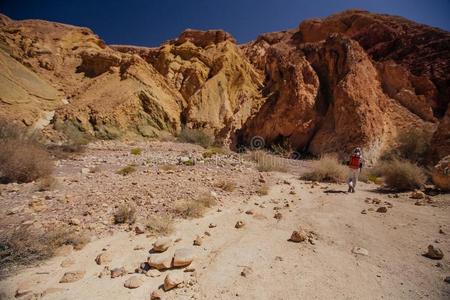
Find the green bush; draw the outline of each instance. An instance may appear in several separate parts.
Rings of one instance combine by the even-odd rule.
[[[142,149],[140,148],[134,148],[132,149],[131,149],[130,153],[133,155],[137,155],[135,156],[141,155],[142,151]]]
[[[130,174],[136,171],[136,167],[133,165],[130,165],[126,166],[120,169],[116,172],[117,174],[125,176]]]

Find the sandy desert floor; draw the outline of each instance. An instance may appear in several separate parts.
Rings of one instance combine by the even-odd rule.
[[[2,186],[1,232],[24,223],[34,226],[54,226],[74,217],[80,219],[79,229],[91,231],[92,241],[80,251],[65,249],[60,255],[34,266],[16,271],[0,281],[1,299],[14,299],[18,289],[25,294],[20,299],[150,299],[150,294],[162,285],[167,274],[176,272],[185,280],[179,287],[162,293],[163,299],[450,299],[450,284],[443,280],[450,275],[450,200],[448,194],[435,196],[419,205],[409,197],[410,193],[393,194],[379,193],[376,185],[360,183],[356,193],[347,195],[345,185],[304,182],[298,176],[308,163],[297,163],[286,173],[271,172],[260,175],[252,163],[233,154],[224,157],[219,161],[212,159],[202,161],[193,166],[176,165],[178,158],[183,155],[196,156],[201,160],[201,148],[192,145],[156,142],[138,145],[143,149],[143,155],[135,156],[128,154],[135,145],[104,143],[92,144],[86,152],[78,157],[58,161],[56,171],[59,184],[55,191],[37,193],[32,184]],[[199,192],[214,192],[219,204],[208,210],[204,217],[189,220],[177,219],[174,232],[170,236],[175,242],[166,252],[182,248],[191,248],[196,257],[189,267],[144,274],[132,274],[147,258],[157,236],[137,234],[126,226],[112,225],[110,219],[116,202],[133,201],[138,207],[138,221],[147,215],[169,210],[172,199]],[[111,279],[109,275],[98,278],[105,266],[96,264],[95,259],[102,252],[109,252],[113,261],[107,264],[110,268],[125,267],[129,274]],[[299,243],[288,241],[293,231],[300,227],[313,233],[312,239]],[[433,260],[422,256],[430,243],[445,252],[443,260]],[[237,189],[229,193],[215,188],[214,182],[223,179],[231,179],[237,183]],[[67,271],[85,271],[83,278],[73,283],[58,283]],[[117,168],[130,163],[137,165],[138,171],[128,176],[115,175]],[[133,276],[141,277],[142,284],[136,289],[124,288],[124,281]],[[269,186],[269,194],[260,196],[256,192],[262,181]],[[158,166],[169,163],[177,166],[164,172]],[[202,246],[192,245],[198,235],[202,238]],[[42,198],[41,206],[26,205]],[[236,221],[244,221],[244,227],[235,228]],[[388,208],[386,213],[376,212],[380,206]],[[354,253],[355,246],[362,248],[363,254]],[[86,170],[96,168],[95,174]]]

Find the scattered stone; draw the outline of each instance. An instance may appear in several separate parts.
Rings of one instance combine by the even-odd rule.
[[[422,206],[425,204],[421,201],[416,201],[415,204],[417,206]]]
[[[307,235],[305,231],[304,230],[300,228],[299,230],[295,231],[293,231],[289,240],[290,241],[298,243],[305,241],[307,239]]]
[[[146,248],[142,245],[137,245],[132,249],[136,251],[139,250],[143,250]]]
[[[218,226],[214,223],[210,223],[209,226],[209,228],[214,228]]]
[[[150,266],[159,270],[169,269],[171,266],[172,260],[172,256],[171,256],[166,253],[161,253],[163,254],[151,254],[148,258],[148,263]]]
[[[433,246],[434,245],[429,245],[428,248],[428,252],[422,255],[424,256],[431,259],[439,260],[443,258],[444,256],[444,255],[441,249],[438,248]]]
[[[207,231],[206,231],[203,233],[207,236],[211,236],[211,233]]]
[[[361,212],[361,214],[367,214],[367,212],[364,208]]]
[[[203,242],[203,239],[199,236],[198,235],[194,241],[193,240],[193,245],[196,246],[201,246]]]
[[[109,266],[104,266],[103,270],[98,274],[98,278],[103,278],[108,276],[109,277],[111,273]]]
[[[145,232],[145,226],[141,224],[136,224],[134,228],[135,233],[138,234],[144,234]]]
[[[281,220],[282,218],[282,214],[279,212],[278,212],[274,214],[274,218],[278,220]]]
[[[250,209],[251,210],[247,210],[245,213],[248,215],[253,215],[254,214],[254,210]]]
[[[81,168],[81,174],[84,174],[85,175],[90,173],[90,169],[88,168]]]
[[[387,207],[383,206],[379,207],[376,211],[376,212],[381,213],[386,213],[387,211]]]
[[[159,277],[161,276],[161,272],[159,270],[155,269],[150,269],[146,274],[146,276],[154,278]]]
[[[127,270],[123,267],[119,267],[121,268],[115,268],[110,271],[110,274],[111,278],[114,278],[123,276],[127,274]]]
[[[144,281],[142,277],[140,276],[132,276],[126,280],[124,284],[124,287],[131,289],[134,289],[140,287],[143,283]]]
[[[190,265],[194,259],[194,254],[192,250],[187,248],[176,249],[173,259],[173,266],[176,267],[184,267]]]
[[[377,205],[381,203],[381,200],[377,199],[378,198],[373,198],[372,201],[372,203]]]
[[[244,222],[240,220],[241,221],[237,221],[235,225],[236,226],[234,227],[238,229],[241,228],[245,226],[245,223]]]
[[[112,255],[108,252],[102,252],[104,253],[100,253],[95,259],[95,262],[99,265],[103,265],[108,264],[112,262]]]
[[[419,191],[415,191],[411,194],[410,198],[418,200],[418,199],[422,199],[426,196],[425,195],[423,192]]]
[[[158,290],[154,290],[151,294],[150,296],[150,300],[162,300],[162,297],[163,291],[159,289]]]
[[[169,273],[165,278],[163,288],[164,286],[164,290],[167,291],[172,289],[180,285],[184,280],[182,274],[178,273]]]
[[[441,229],[439,229],[439,233],[445,235],[446,233]]]
[[[75,263],[74,259],[70,258],[68,258],[64,259],[61,263],[60,266],[64,268],[68,267],[74,264],[75,264]]]
[[[251,267],[245,266],[241,272],[241,276],[246,277],[248,277],[252,272],[253,274],[253,271]]]
[[[70,283],[75,282],[81,280],[84,276],[86,272],[84,271],[82,271],[78,270],[80,271],[75,271],[67,272],[63,275],[59,282],[60,283]]]
[[[352,249],[352,253],[359,255],[368,256],[369,254],[368,250],[364,248],[360,247],[355,247]]]
[[[163,252],[167,250],[172,244],[172,239],[165,237],[161,238],[160,238],[153,243],[153,249],[151,249],[155,252]]]
[[[450,285],[450,276],[447,276],[444,280],[444,282],[449,283]]]
[[[69,225],[78,226],[82,223],[81,222],[80,220],[76,218],[73,218],[69,220]]]

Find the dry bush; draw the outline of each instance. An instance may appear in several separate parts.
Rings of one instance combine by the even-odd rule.
[[[130,174],[136,171],[136,167],[133,165],[130,165],[126,166],[118,170],[116,173],[120,175],[125,176]]]
[[[302,179],[306,180],[326,182],[330,182],[339,183],[345,181],[348,171],[347,167],[339,163],[337,156],[333,155],[324,155],[319,159],[312,162],[311,168],[312,170],[303,174]]]
[[[137,155],[135,156],[141,155],[142,151],[142,149],[140,148],[134,148],[132,149],[131,149],[130,153],[133,155]]]
[[[175,203],[174,210],[175,213],[180,216],[187,219],[196,218],[202,217],[207,208],[209,208],[215,205],[216,201],[214,197],[208,194],[203,194],[196,199],[182,200]]]
[[[205,132],[205,131],[199,129],[195,129],[183,128],[178,136],[178,140],[182,142],[191,143],[197,144],[205,148],[209,147],[210,146],[214,143],[214,138],[210,135]]]
[[[21,183],[33,181],[43,177],[50,177],[53,171],[53,163],[46,149],[35,141],[18,139],[4,139],[0,141],[0,176],[3,182],[17,182]]]
[[[215,187],[219,188],[225,191],[230,192],[234,191],[236,188],[236,184],[234,181],[228,180],[221,180],[215,184]]]
[[[90,240],[86,234],[77,232],[67,226],[63,226],[59,228],[53,228],[48,233],[32,227],[21,227],[8,234],[1,237],[0,242],[0,269],[6,268],[10,266],[21,265],[27,265],[34,262],[52,257],[57,249],[64,245],[72,245],[77,250],[81,250]]]
[[[393,149],[383,154],[382,157],[383,160],[392,160],[398,158],[409,160],[413,162],[423,162],[426,154],[429,149],[431,135],[421,130],[417,129],[412,129],[407,131],[401,132],[397,137],[396,142],[397,146]]]
[[[268,195],[269,191],[269,186],[267,185],[263,185],[259,187],[256,192],[259,196],[263,196]]]
[[[390,161],[383,161],[376,167],[378,172],[383,176],[385,185],[389,188],[393,190],[399,191],[403,191],[414,190],[420,188],[425,184],[426,180],[426,176],[424,172],[420,167],[415,164],[405,160],[394,159]]]
[[[117,224],[122,224],[126,223],[129,224],[133,224],[136,220],[136,210],[134,206],[129,204],[121,204],[116,210],[114,214],[114,223]]]
[[[268,154],[263,151],[252,151],[250,154],[250,158],[257,163],[257,170],[261,172],[285,172],[287,171],[287,167],[286,167],[284,162],[281,158],[271,155]]]
[[[172,142],[176,140],[176,138],[170,133],[166,131],[162,131],[158,133],[158,140],[162,141],[163,142]]]
[[[210,147],[202,154],[203,158],[210,158],[216,155],[225,155],[229,153],[229,150],[221,147]]]
[[[152,216],[148,217],[146,224],[146,227],[149,232],[153,235],[160,236],[167,235],[173,232],[173,219],[168,215],[155,215],[157,216]]]

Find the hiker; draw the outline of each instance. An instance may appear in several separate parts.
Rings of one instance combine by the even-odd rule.
[[[349,175],[347,181],[349,187],[348,192],[350,192],[354,193],[358,178],[358,176],[361,170],[363,165],[363,161],[361,149],[358,147],[354,149],[352,154],[348,162],[349,170]]]

